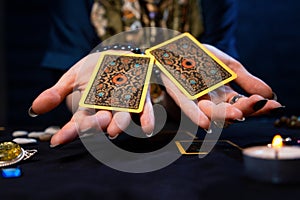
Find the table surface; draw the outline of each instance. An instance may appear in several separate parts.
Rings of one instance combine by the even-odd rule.
[[[22,177],[8,179],[0,178],[0,199],[7,199],[132,199],[182,199],[186,198],[190,200],[197,199],[215,199],[219,198],[232,199],[288,199],[297,198],[300,188],[300,184],[273,184],[249,179],[244,172],[243,158],[240,150],[234,147],[230,148],[215,147],[209,154],[202,158],[197,155],[183,155],[169,165],[161,169],[145,173],[129,173],[110,168],[96,159],[85,147],[82,140],[78,139],[73,142],[62,146],[50,148],[49,143],[40,141],[36,144],[23,145],[23,149],[37,149],[38,153],[31,158],[18,164],[22,171]],[[257,144],[267,144],[275,134],[279,133],[284,137],[300,137],[300,130],[293,129],[277,128],[273,126],[273,119],[258,118],[256,119],[249,119],[242,123],[235,124],[223,130],[220,140],[229,140],[243,148]],[[153,140],[146,139],[138,142],[130,136],[114,140],[115,144],[132,151],[141,152],[148,148],[160,148],[159,144],[165,143],[173,137],[171,132],[167,132],[166,136],[158,136]],[[12,139],[11,133],[12,129],[6,128],[0,135],[0,141]],[[170,156],[179,155],[177,148],[175,151],[163,152]],[[205,134],[199,130],[197,136]],[[186,133],[185,138],[193,139]],[[93,139],[93,135],[85,138]],[[171,140],[171,146],[176,144]]]

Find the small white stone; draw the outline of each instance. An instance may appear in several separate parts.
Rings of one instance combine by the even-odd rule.
[[[39,140],[42,141],[50,141],[52,136],[54,135],[47,133],[44,134],[39,136]]]
[[[13,137],[17,137],[26,136],[28,133],[28,131],[22,130],[16,130],[18,131],[14,131],[12,134]]]
[[[52,134],[53,135],[57,133],[60,129],[60,127],[56,126],[51,126],[47,128],[43,131],[49,134]]]
[[[14,141],[12,142],[14,142],[18,144],[24,144],[37,143],[37,140],[32,138],[16,138],[12,140]]]
[[[33,138],[39,138],[41,134],[42,135],[47,134],[45,132],[41,131],[32,131],[34,132],[30,132],[28,135],[28,137]]]

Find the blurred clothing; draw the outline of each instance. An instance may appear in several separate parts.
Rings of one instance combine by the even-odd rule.
[[[48,49],[46,52],[41,64],[44,67],[65,70],[69,68],[83,57],[90,53],[91,50],[98,45],[101,41],[94,26],[92,25],[91,14],[92,8],[94,4],[94,0],[81,0],[76,1],[68,0],[57,0],[52,2],[51,10],[52,26],[49,34]],[[200,11],[202,21],[200,23],[203,27],[203,31],[199,31],[200,35],[194,35],[200,42],[210,44],[216,47],[230,55],[236,58],[237,56],[237,52],[235,44],[235,34],[237,10],[236,0],[202,0],[198,2],[200,6],[199,13]]]

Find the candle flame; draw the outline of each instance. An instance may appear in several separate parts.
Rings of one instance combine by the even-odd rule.
[[[272,147],[275,148],[281,148],[283,145],[283,140],[281,136],[279,135],[275,135],[272,141]]]

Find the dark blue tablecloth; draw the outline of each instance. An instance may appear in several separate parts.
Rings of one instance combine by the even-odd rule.
[[[60,147],[50,148],[48,142],[39,142],[33,145],[22,145],[24,149],[38,148],[38,153],[31,159],[17,164],[22,168],[22,177],[11,179],[0,178],[0,193],[1,199],[191,199],[263,199],[297,199],[300,184],[274,184],[256,181],[245,176],[242,156],[240,150],[234,147],[223,148],[217,144],[209,154],[203,158],[196,156],[182,156],[170,165],[159,170],[146,173],[126,173],[111,168],[98,161],[85,148],[81,140],[77,139],[73,142]],[[260,119],[249,119],[242,123],[232,125],[223,131],[220,139],[232,141],[243,148],[257,144],[267,144],[275,134],[279,133],[284,137],[300,137],[300,131],[273,127],[273,119],[258,118]],[[113,142],[135,152],[144,151],[149,147],[157,146],[173,138],[169,131],[165,136],[160,136],[140,141],[131,138],[121,137]],[[0,136],[1,141],[11,139],[9,127]],[[179,154],[179,152],[175,147],[175,151],[165,152],[170,155]],[[199,130],[198,136],[203,135],[203,131]]]

